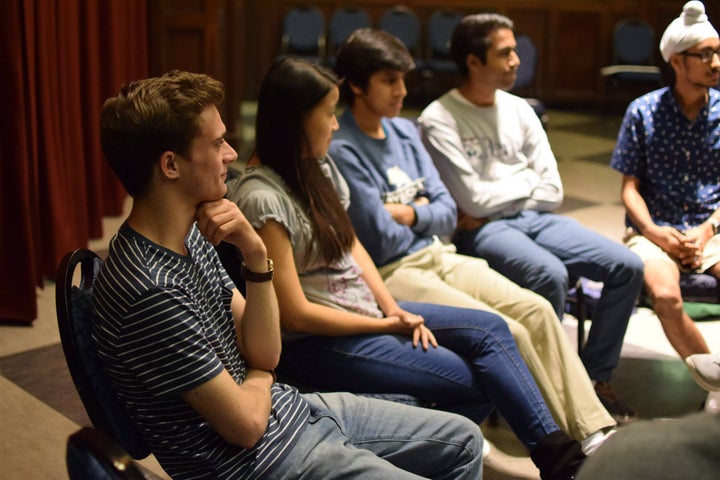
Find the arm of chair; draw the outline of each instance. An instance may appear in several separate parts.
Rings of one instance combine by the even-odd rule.
[[[620,73],[660,73],[660,69],[656,66],[636,65],[612,65],[601,68],[600,72],[602,76],[611,76]]]

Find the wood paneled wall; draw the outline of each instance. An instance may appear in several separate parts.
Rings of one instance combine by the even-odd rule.
[[[180,69],[208,74],[223,82],[226,88],[226,95],[222,116],[228,130],[228,140],[237,146],[241,142],[235,137],[240,111],[240,104],[244,95],[246,74],[245,47],[246,23],[248,4],[256,2],[249,0],[149,0],[150,60],[151,75],[158,75],[173,69]]]
[[[466,14],[492,10],[507,15],[515,21],[517,30],[527,33],[537,46],[539,58],[535,80],[531,93],[549,104],[597,104],[605,100],[605,81],[599,74],[600,68],[611,63],[612,30],[618,20],[627,16],[640,16],[654,27],[657,41],[669,22],[680,13],[684,0],[472,0],[409,0],[402,2],[395,0],[318,0],[311,2],[296,0],[150,0],[151,66],[153,74],[173,68],[182,68],[209,73],[224,82],[229,92],[224,115],[231,133],[239,116],[239,104],[243,98],[255,98],[262,77],[278,54],[282,19],[285,13],[294,6],[311,3],[322,9],[327,21],[336,8],[347,5],[357,5],[365,8],[375,23],[387,8],[402,3],[415,11],[423,25],[436,8],[449,7]],[[720,1],[705,0],[710,19],[720,26]],[[656,63],[663,64],[658,51]]]

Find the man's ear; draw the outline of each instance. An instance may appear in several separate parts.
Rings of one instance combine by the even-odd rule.
[[[350,82],[347,82],[354,96],[359,96],[363,94],[363,89],[356,85]]]
[[[468,54],[465,61],[468,69],[468,71],[472,71],[476,70],[483,65],[480,59],[474,54],[470,53],[471,54]]]
[[[174,179],[178,178],[180,174],[179,169],[178,160],[178,156],[172,151],[166,151],[161,154],[159,164],[161,173],[163,177],[169,179]]]
[[[670,65],[675,71],[676,72],[681,70],[685,67],[683,63],[685,58],[683,55],[677,54],[672,54],[669,60]]]

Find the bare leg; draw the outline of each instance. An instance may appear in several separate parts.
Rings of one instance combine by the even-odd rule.
[[[720,263],[716,263],[705,271],[704,273],[708,274],[720,279]]]
[[[667,338],[671,344],[683,359],[693,354],[700,353],[710,353],[707,344],[693,321],[684,311],[679,282],[679,271],[676,266],[666,261],[656,260],[650,260],[645,263],[645,285],[650,297],[655,311],[660,321]],[[708,272],[719,267],[716,263]]]

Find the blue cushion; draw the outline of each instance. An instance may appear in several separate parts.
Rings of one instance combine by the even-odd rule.
[[[699,302],[716,303],[718,300],[718,283],[716,278],[712,275],[699,273],[694,273],[690,274],[681,274],[680,283],[683,299],[688,302]]]
[[[596,307],[602,292],[602,286],[596,282],[592,282],[584,278],[580,279],[583,291],[585,303],[585,316],[587,320],[592,318]],[[577,299],[577,291],[576,287],[572,287],[568,292],[566,297],[565,312],[571,314],[577,318],[579,314],[579,307]]]

